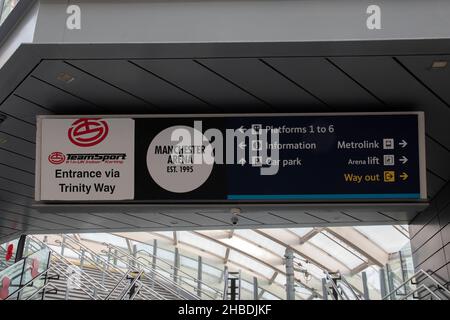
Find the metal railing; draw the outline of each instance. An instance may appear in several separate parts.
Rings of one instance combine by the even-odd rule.
[[[113,245],[104,243],[105,246],[108,247],[110,254],[121,262],[128,266],[133,267],[140,270],[145,270],[147,277],[151,279],[152,283],[152,287],[154,285],[161,287],[176,298],[182,300],[189,298],[192,299],[198,299],[198,298],[174,281],[169,277],[165,276],[151,265],[151,266],[140,261],[140,260],[144,260],[148,263],[151,262],[144,258],[143,257],[137,258],[131,255],[121,248]]]
[[[199,293],[211,299],[217,299],[217,297],[222,297],[222,293],[218,289],[214,288],[202,281],[181,270],[181,268],[177,267],[145,250],[140,250],[136,251],[136,257],[128,253],[123,249],[115,245],[103,243],[111,249],[116,250],[124,255],[128,258],[137,263],[147,270],[150,274],[154,273],[158,276],[163,278],[161,280],[165,281],[177,287],[190,297],[195,299],[199,299]],[[172,275],[176,273],[176,276],[180,283],[180,284],[163,274],[161,272],[170,273],[166,270],[174,271]],[[151,258],[152,262],[143,256],[138,256],[139,253],[143,253]],[[187,286],[197,295],[192,297],[193,293],[179,284]],[[168,267],[166,268],[161,268],[157,263],[159,262]],[[197,288],[199,283],[202,287],[209,288],[207,290]],[[141,262],[142,259],[145,263]],[[213,291],[213,294],[209,293]]]
[[[69,270],[75,270],[76,266],[69,261],[68,259],[61,255],[55,250],[40,240],[33,236],[28,237],[34,242],[30,242],[30,245],[33,246],[39,245],[39,246],[48,248],[52,253],[52,257],[51,266],[55,272],[61,275],[69,275]],[[109,290],[105,286],[100,283],[95,279],[86,273],[81,270],[78,275],[80,280],[78,283],[78,288],[92,299],[97,300],[99,293],[105,293]]]
[[[430,280],[433,285],[436,286],[436,290],[432,290],[428,285],[422,284],[410,292],[403,296],[401,300],[406,299],[412,295],[414,298],[414,294],[423,290],[428,291],[433,296],[439,300],[448,300],[450,297],[450,291],[446,287],[433,277],[427,272],[421,269],[414,274],[397,287],[383,297],[382,298],[384,301],[394,295],[396,295],[398,290],[405,288],[410,284],[416,284],[418,276],[423,276],[427,279]],[[436,291],[445,293],[447,297],[440,297],[435,293]]]
[[[88,261],[98,270],[102,272],[102,279],[107,276],[114,281],[116,281],[113,291],[117,290],[121,285],[124,286],[123,290],[130,289],[132,287],[131,283],[127,281],[127,276],[131,271],[129,267],[126,271],[115,266],[114,264],[100,256],[100,255],[72,237],[65,235],[61,235],[63,241],[55,240],[56,243],[62,245],[64,240],[64,246],[70,249],[78,256]],[[146,286],[138,279],[139,288],[140,286],[139,294],[141,297],[149,300],[164,300],[163,296],[157,292]],[[103,298],[108,299],[112,298],[112,293],[108,292]],[[85,253],[89,253],[89,255],[83,254]]]

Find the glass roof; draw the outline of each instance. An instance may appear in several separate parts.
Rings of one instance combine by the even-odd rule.
[[[397,252],[404,246],[409,242],[409,238],[407,237],[393,226],[389,225],[385,226],[359,226],[354,228],[362,233],[379,246],[387,252],[390,253]]]

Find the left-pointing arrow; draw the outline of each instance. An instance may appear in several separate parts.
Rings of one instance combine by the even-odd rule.
[[[400,175],[400,179],[401,177],[404,182],[408,177],[408,174],[404,172]]]

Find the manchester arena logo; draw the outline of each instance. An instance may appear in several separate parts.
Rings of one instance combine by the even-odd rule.
[[[52,152],[48,157],[49,162],[53,164],[58,165],[64,163],[66,159],[66,157],[63,153],[59,152]]]
[[[91,147],[96,145],[102,142],[108,135],[109,129],[107,122],[103,120],[96,118],[81,118],[72,123],[72,124],[68,131],[68,137],[71,142],[75,145],[81,147]]]

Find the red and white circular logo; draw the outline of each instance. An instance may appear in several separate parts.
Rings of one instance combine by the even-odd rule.
[[[109,128],[107,122],[103,120],[96,118],[81,118],[72,123],[72,124],[68,131],[68,137],[71,142],[77,146],[82,147],[89,147],[94,146],[98,144],[104,140],[108,134]]]
[[[63,153],[59,152],[52,152],[48,157],[49,162],[53,164],[58,165],[64,163],[66,159],[66,157]]]

